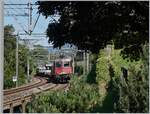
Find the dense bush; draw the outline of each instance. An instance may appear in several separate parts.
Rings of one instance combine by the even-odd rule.
[[[120,54],[121,50],[112,50],[112,53],[110,59],[105,52],[105,50],[101,50],[99,56],[97,63],[96,69],[97,71],[97,80],[99,83],[99,88],[100,90],[104,89],[104,90],[99,92],[104,92],[105,89],[106,91],[102,101],[100,102],[103,102],[100,108],[99,112],[144,112],[148,112],[148,100],[149,102],[148,95],[148,46],[144,46],[143,54],[140,55],[142,55],[140,60],[136,61],[128,59],[129,58],[123,59]],[[122,66],[128,70],[128,81],[125,80],[122,73],[121,68]],[[103,87],[102,83],[104,83],[105,87]],[[105,108],[107,108],[112,111],[109,111]],[[108,104],[112,104],[111,106]]]
[[[120,76],[122,74],[121,69],[121,67],[123,67],[127,69],[129,69],[129,67],[134,66],[135,66],[137,70],[139,69],[141,62],[141,60],[137,61],[132,60],[132,62],[129,58],[123,59],[123,57],[121,55],[121,50],[113,50],[113,52],[111,58],[110,64],[111,64],[115,72],[114,72],[116,77]]]
[[[62,112],[60,113],[66,112],[64,113],[70,112],[68,113],[75,112],[90,112],[94,106],[95,105],[97,104],[98,99],[100,99],[100,97],[98,93],[98,89],[96,85],[90,85],[84,82],[86,81],[85,78],[81,77],[80,78],[74,77],[73,78],[70,83],[71,83],[70,88],[67,92],[61,91],[52,91],[40,94],[39,96],[34,97],[34,98],[31,103],[28,104],[27,107],[28,112],[39,112],[37,113],[44,112]]]
[[[140,64],[136,64],[136,66],[133,62],[133,64],[129,66],[129,72],[128,81],[124,81],[126,80],[121,76],[117,78],[113,81],[114,83],[114,88],[116,88],[116,96],[118,96],[118,99],[115,104],[115,112],[125,112],[136,113],[136,112],[140,113],[144,113],[149,111],[148,106],[149,108],[149,96],[148,92],[149,88],[148,77],[149,66],[148,57],[148,46],[144,46],[143,54],[141,56],[142,61],[140,61]]]
[[[96,79],[99,83],[99,81],[105,82],[108,82],[110,77],[109,74],[109,61],[105,52],[105,50],[100,50],[99,56],[97,60],[96,68],[96,72],[97,76]]]
[[[82,75],[83,73],[83,66],[81,65],[79,66],[75,66],[75,73],[79,74],[77,75]]]
[[[97,77],[96,70],[96,64],[93,64],[92,67],[91,71],[88,73],[87,78],[87,83],[91,84],[96,83],[94,84],[98,83],[96,81],[96,75]]]

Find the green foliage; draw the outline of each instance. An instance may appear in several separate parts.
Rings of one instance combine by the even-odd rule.
[[[114,73],[116,74],[113,74],[117,77],[121,75],[122,74],[121,69],[121,67],[126,67],[124,68],[129,69],[130,66],[131,68],[131,65],[136,67],[136,69],[139,69],[141,62],[141,60],[137,61],[133,60],[135,61],[132,61],[128,58],[123,58],[121,55],[121,50],[113,50],[113,52],[111,56],[111,60],[110,63],[112,66],[115,72]]]
[[[40,45],[35,45],[35,48],[30,52],[32,57],[36,63],[38,60],[45,60],[45,62],[48,58],[47,59],[48,52],[49,51],[42,46]]]
[[[80,65],[76,66],[75,67],[75,73],[79,74],[77,75],[82,75],[83,73],[83,66],[82,65],[78,66]]]
[[[141,48],[140,44],[144,44],[149,38],[149,2],[147,1],[143,2],[139,1],[111,1],[113,2],[107,1],[89,1],[85,2],[81,1],[66,1],[60,2],[56,1],[52,2],[46,1],[38,1],[37,4],[39,5],[38,9],[41,14],[46,17],[52,16],[57,14],[61,15],[59,21],[55,21],[54,23],[49,23],[47,30],[47,35],[49,38],[49,42],[53,42],[54,47],[60,47],[67,43],[75,45],[80,49],[85,50],[89,50],[94,53],[98,53],[100,49],[104,47],[113,40],[116,48],[121,49],[125,46],[124,54],[128,56],[132,56],[135,60],[139,54],[140,50],[141,52]]]
[[[4,77],[5,75],[4,80],[5,80],[4,83],[4,88],[6,88],[7,86],[7,88],[12,86],[12,87],[14,86],[14,82],[12,82],[12,76],[15,75],[15,61],[14,63],[15,59],[15,48],[16,46],[15,41],[15,37],[11,35],[14,31],[14,28],[10,25],[6,26],[5,25],[4,34]]]
[[[97,102],[100,97],[99,96],[96,85],[90,85],[86,83],[85,84],[85,79],[82,77],[78,78],[74,76],[75,77],[72,77],[70,84],[70,88],[67,92],[61,91],[52,91],[40,94],[39,96],[34,97],[34,98],[31,103],[30,102],[27,106],[28,112],[38,112],[36,113],[45,112],[49,112],[47,113],[54,112],[68,113],[75,112],[89,112],[94,106]]]
[[[12,78],[9,79],[9,78],[5,79],[4,80],[4,89],[9,88],[15,87],[15,84],[12,80]]]
[[[13,26],[9,25],[7,25],[6,27],[5,25],[4,32],[4,89],[6,89],[10,88],[15,87],[15,83],[12,80],[12,76],[15,76],[16,72],[16,58],[15,60],[16,56],[16,37],[12,35],[14,31],[14,30]],[[17,84],[21,85],[25,83],[25,79],[26,79],[25,75],[26,75],[25,69],[27,57],[27,52],[28,50],[25,45],[19,44],[19,50],[18,55],[19,61],[19,65],[18,67],[19,71],[18,75],[19,75],[18,81],[19,83]]]
[[[88,75],[87,76],[87,83],[92,84],[92,83],[96,83],[96,75],[97,77],[96,72],[96,64],[93,64],[92,68]]]
[[[105,96],[102,102],[102,104],[95,107],[98,112],[148,112],[148,100],[149,102],[148,93],[148,64],[149,66],[148,59],[148,45],[144,45],[144,49],[141,54],[141,59],[137,61],[130,60],[129,58],[124,59],[121,55],[121,50],[113,50],[111,56],[111,58],[108,58],[104,50],[101,50],[99,56],[97,64],[97,79],[100,83],[99,84],[101,84],[103,80],[108,86],[105,88],[107,91],[104,96]],[[121,67],[125,67],[128,71],[129,76],[128,77],[127,83],[122,75]],[[100,85],[100,89],[102,88],[101,85]]]
[[[100,50],[99,56],[97,60],[96,69],[96,73],[97,75],[96,79],[98,82],[101,81],[108,82],[110,77],[109,76],[109,61],[104,50]]]
[[[142,53],[141,56],[142,56],[140,61],[131,61],[128,59],[123,59],[120,54],[120,50],[113,50],[112,55],[111,53],[111,58],[107,57],[105,50],[101,50],[96,65],[96,75],[97,73],[96,81],[99,82],[103,82],[108,86],[106,87],[102,87],[107,90],[104,96],[100,96],[99,91],[100,87],[94,84],[88,85],[90,84],[86,83],[88,77],[82,76],[78,78],[74,76],[72,78],[70,84],[71,84],[69,89],[67,92],[61,91],[52,91],[44,93],[41,94],[33,98],[32,102],[27,105],[27,108],[28,112],[59,112],[63,113],[78,112],[129,112],[148,112],[148,100],[149,102],[148,93],[148,71],[149,67],[148,58],[148,46],[144,46],[145,48]],[[122,66],[127,68],[129,72],[128,81],[126,82],[125,80],[122,76],[121,68]]]
[[[92,53],[91,55],[90,53],[90,59],[89,57],[91,64],[95,64],[98,58],[98,54],[96,54]]]
[[[149,69],[148,50],[148,45],[145,45],[143,49],[143,53],[141,57],[142,61],[140,65],[140,67],[135,66],[134,64],[129,67],[129,72],[128,81],[126,82],[123,77],[119,77],[114,80],[113,82],[117,84],[114,84],[114,88],[118,90],[116,93],[116,94],[118,97],[118,99],[115,104],[115,112],[123,112],[136,113],[136,112],[140,113],[144,113],[149,111],[149,96],[148,91],[149,93],[148,73]]]

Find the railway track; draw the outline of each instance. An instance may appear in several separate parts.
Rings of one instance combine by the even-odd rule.
[[[29,90],[29,89],[37,87],[47,83],[47,80],[40,77],[36,77],[38,81],[35,82],[35,83],[23,86],[21,86],[17,88],[13,88],[8,90],[4,90],[4,95],[7,95],[15,93],[22,91]]]
[[[63,90],[67,89],[68,85],[69,84],[47,84],[45,85],[44,85],[40,87],[31,89],[27,91],[21,91],[14,94],[5,95],[4,98],[4,102],[7,101],[5,102],[9,101],[19,99],[23,96],[26,97],[24,96],[29,96],[33,94],[37,94],[43,92],[43,91],[52,90]],[[33,91],[37,89],[42,91],[35,91],[35,92]]]
[[[41,77],[36,77],[37,79],[35,80],[37,80],[34,84],[30,84],[25,86],[20,87],[7,90],[4,91],[4,110],[10,108],[10,105],[13,104],[13,106],[17,106],[20,105],[22,100],[24,100],[28,102],[29,102],[32,97],[33,93],[34,94],[36,95],[41,93],[42,92],[50,90],[67,90],[67,89],[69,85],[69,83],[65,84],[59,84],[47,83],[47,80],[45,78]]]

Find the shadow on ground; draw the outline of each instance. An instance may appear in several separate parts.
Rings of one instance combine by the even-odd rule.
[[[111,65],[110,64],[109,69],[110,80],[108,84],[107,93],[103,101],[102,100],[102,104],[99,104],[94,107],[91,112],[97,113],[95,112],[104,113],[113,113],[114,111],[114,107],[115,101],[116,103],[118,98],[117,94],[118,96],[116,88],[115,89],[113,83],[114,71]]]
[[[96,84],[96,64],[93,64],[92,68],[90,72],[87,76],[87,81],[86,79],[87,83],[92,84]]]

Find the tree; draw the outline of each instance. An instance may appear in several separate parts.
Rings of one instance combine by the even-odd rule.
[[[34,62],[38,62],[38,60],[43,60],[47,61],[49,52],[48,53],[48,49],[46,49],[42,46],[40,45],[36,45],[33,47],[35,47],[31,52],[32,57],[34,61]]]
[[[15,49],[16,45],[15,41],[15,37],[11,35],[14,31],[14,28],[10,25],[6,26],[5,25],[4,32],[4,90],[5,88],[14,87],[15,85],[15,83],[13,83],[12,78],[12,76],[16,75],[15,74]]]
[[[106,2],[108,1],[103,2],[93,1],[95,2],[89,1],[88,2],[74,1],[59,2],[57,1],[53,2],[49,1],[39,1],[36,3],[40,6],[38,8],[39,12],[47,18],[48,17],[59,13],[60,17],[59,22],[49,23],[47,30],[47,35],[49,38],[49,42],[53,42],[54,47],[60,47],[66,43],[72,44],[78,46],[79,49],[89,50],[94,53],[98,53],[100,49],[104,47],[108,43],[114,42],[116,48],[124,48],[123,54],[127,56],[134,56],[139,57],[139,53],[141,52],[141,44],[145,43],[145,41],[148,41],[149,27],[149,18],[148,14],[149,10],[149,2],[140,2],[134,1],[130,2]]]
[[[118,91],[117,93],[114,97],[118,96],[118,99],[115,104],[116,104],[115,108],[115,112],[120,112],[137,113],[147,113],[149,110],[149,84],[148,80],[149,68],[149,60],[148,53],[149,47],[148,45],[144,45],[143,48],[143,54],[141,54],[142,62],[141,68],[138,70],[133,66],[129,69],[130,71],[130,75],[128,77],[128,81],[126,81],[123,79],[117,78],[116,81],[112,81],[118,83],[113,87]]]
[[[15,57],[16,49],[16,36],[13,35],[13,33],[15,30],[13,26],[12,25],[8,25],[4,27],[4,89],[15,87],[15,84],[12,80],[12,76],[15,76],[16,72],[16,58],[15,60],[16,56]],[[26,75],[25,68],[27,58],[26,57],[28,49],[27,48],[25,45],[19,44],[19,51],[18,55],[19,59],[19,75],[18,79],[19,85],[24,84],[25,82],[26,77],[24,76]]]

